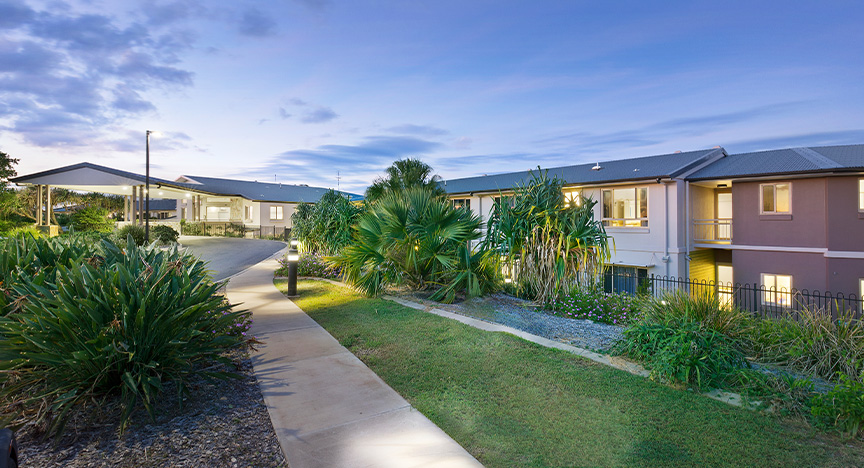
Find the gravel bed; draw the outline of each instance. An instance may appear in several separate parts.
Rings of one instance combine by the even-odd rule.
[[[233,370],[242,378],[214,381],[195,377],[190,384],[190,394],[180,407],[177,402],[177,394],[168,388],[158,404],[155,424],[143,410],[137,412],[125,433],[118,437],[116,402],[96,415],[79,414],[67,427],[60,441],[47,440],[26,432],[17,435],[22,467],[203,467],[287,467],[254,374],[248,353],[235,352],[231,357],[239,368]]]
[[[552,315],[540,310],[530,302],[499,293],[482,298],[475,298],[455,304],[445,304],[429,301],[416,295],[409,295],[402,292],[401,296],[407,299],[417,301],[443,310],[478,319],[507,326],[536,335],[585,349],[596,351],[606,351],[621,338],[623,327],[598,323],[588,320],[569,319]]]

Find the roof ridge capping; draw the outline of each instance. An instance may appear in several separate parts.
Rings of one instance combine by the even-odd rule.
[[[816,151],[807,147],[800,147],[796,148],[789,148],[793,151],[808,160],[821,169],[834,169],[843,168],[844,166]]]
[[[687,163],[683,166],[673,171],[669,174],[671,178],[680,178],[685,179],[690,175],[728,155],[722,146],[718,146],[713,148],[701,157]]]

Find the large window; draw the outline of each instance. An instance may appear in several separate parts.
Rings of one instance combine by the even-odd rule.
[[[469,198],[465,198],[463,199],[451,199],[451,202],[455,208],[465,208],[465,209],[470,211],[470,200]]]
[[[603,203],[603,214],[602,221],[605,226],[620,227],[648,227],[648,203],[647,205],[648,192],[647,188],[622,188],[620,189],[608,189],[602,191]]]
[[[859,200],[858,205],[859,211],[864,212],[864,179],[860,179],[859,182]]]
[[[279,221],[283,220],[283,207],[281,206],[270,206],[270,220],[273,221]]]
[[[604,277],[604,288],[607,293],[622,293],[635,294],[640,291],[640,288],[648,288],[647,268],[620,266],[611,266],[606,269]]]
[[[581,190],[574,190],[564,190],[563,193],[564,194],[565,206],[571,206],[571,204],[577,206],[581,206]]]
[[[763,293],[762,303],[768,305],[774,305],[789,306],[791,302],[792,275],[766,274],[762,273],[761,277],[764,290]]]
[[[791,184],[787,183],[781,184],[765,184],[761,185],[761,212],[765,214],[769,214],[790,213],[791,203]]]

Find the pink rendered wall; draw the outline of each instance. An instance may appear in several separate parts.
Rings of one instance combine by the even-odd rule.
[[[859,279],[864,278],[864,259],[851,259],[829,258],[827,261],[827,273],[828,281],[826,287],[827,290],[833,293],[841,293],[848,295],[853,293],[857,296],[860,296],[859,285]]]
[[[822,248],[826,247],[825,178],[815,178],[753,182],[737,182],[732,184],[733,208],[733,245],[768,246],[811,247]],[[760,214],[760,183],[787,182],[791,183],[791,216]]]
[[[826,288],[826,260],[822,253],[801,253],[733,250],[734,282],[742,284],[761,284],[761,273],[789,275],[793,277],[792,288],[799,289],[826,291],[831,289]]]
[[[864,216],[858,212],[858,180],[862,177],[854,176],[852,177],[835,177],[827,179],[827,185],[828,241],[828,250],[847,251],[864,251]]]

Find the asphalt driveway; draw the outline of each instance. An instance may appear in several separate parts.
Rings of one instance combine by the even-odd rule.
[[[218,281],[240,272],[266,259],[286,247],[286,243],[278,241],[254,239],[193,236],[180,236],[179,243],[194,255],[207,262],[214,279]]]

